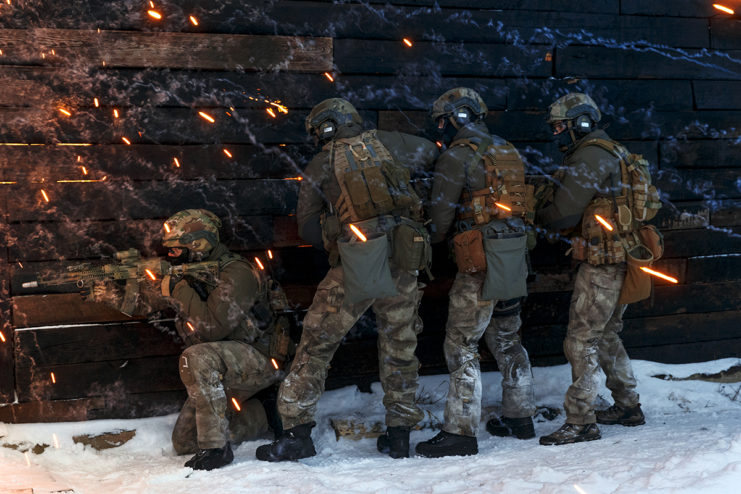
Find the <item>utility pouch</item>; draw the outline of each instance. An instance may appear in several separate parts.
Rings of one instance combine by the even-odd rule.
[[[350,200],[355,211],[358,216],[358,220],[364,220],[373,217],[377,215],[372,201],[370,192],[365,180],[363,170],[359,169],[345,172],[343,176]]]
[[[382,172],[381,167],[376,166],[363,168],[362,170],[373,205],[377,215],[385,214],[393,210],[394,204],[388,188],[386,178]]]
[[[649,297],[651,293],[652,283],[651,276],[640,269],[642,267],[649,267],[655,259],[648,248],[642,245],[636,245],[627,252],[627,270],[618,301],[619,304],[627,304],[640,301]]]
[[[428,232],[422,224],[418,223],[403,222],[394,228],[393,235],[393,249],[392,260],[399,269],[411,271],[416,270],[424,270],[429,268],[432,255]]]
[[[581,237],[571,237],[571,251],[572,259],[576,261],[585,261],[587,258],[587,243],[585,239]]]
[[[468,274],[487,270],[486,257],[484,250],[482,232],[478,229],[471,229],[459,233],[453,237],[453,248],[455,259],[459,272]]]
[[[664,250],[664,243],[663,236],[654,225],[644,225],[639,229],[638,234],[642,244],[653,254],[654,261],[659,259],[663,256]]]
[[[390,272],[389,257],[389,242],[386,233],[368,234],[365,242],[353,237],[348,240],[341,239],[337,242],[344,273],[345,305],[351,305],[364,300],[390,297],[398,294]]]
[[[483,242],[486,259],[486,277],[482,289],[481,300],[509,300],[527,295],[526,279],[528,273],[526,255],[526,244],[527,240],[526,233],[505,233],[485,237]]]

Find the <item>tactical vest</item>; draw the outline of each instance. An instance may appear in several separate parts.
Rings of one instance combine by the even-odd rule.
[[[391,154],[378,138],[375,129],[349,138],[336,139],[324,146],[329,152],[330,165],[335,174],[341,190],[340,197],[334,205],[340,220],[344,224],[357,222],[388,214],[410,217],[416,219],[421,213],[421,200],[410,184],[410,174],[408,169],[396,162]]]
[[[495,145],[490,137],[479,142],[466,139],[454,141],[450,146],[467,146],[474,150],[474,156],[464,169],[466,182],[461,199],[461,208],[459,212],[459,219],[470,223],[472,219],[475,225],[484,225],[493,219],[522,218],[530,224],[534,219],[534,187],[525,183],[525,169],[521,156],[513,145],[507,141],[505,145]],[[485,171],[485,188],[472,191],[468,185],[470,171],[483,160]]]
[[[654,217],[661,206],[657,190],[651,183],[651,178],[647,162],[641,155],[630,153],[625,147],[614,141],[598,138],[594,138],[580,143],[577,149],[589,145],[597,145],[618,158],[620,167],[621,193],[612,197],[599,197],[592,200],[587,206],[582,218],[581,236],[572,239],[573,258],[579,260],[584,260],[593,265],[620,263],[626,261],[626,251],[642,243],[638,234],[643,222]],[[596,216],[606,221],[613,230],[608,229]]]

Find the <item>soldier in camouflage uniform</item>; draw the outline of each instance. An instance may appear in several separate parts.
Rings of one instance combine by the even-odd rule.
[[[630,361],[618,335],[623,326],[622,318],[626,305],[617,304],[626,272],[626,262],[604,262],[598,263],[583,262],[579,265],[570,307],[567,334],[564,344],[564,352],[572,368],[572,383],[567,392],[565,400],[566,423],[554,433],[540,438],[540,444],[555,445],[600,439],[600,432],[595,422],[630,426],[643,424],[645,420],[640,405]],[[596,201],[609,201],[621,193],[619,158],[598,145],[591,145],[594,139],[609,139],[606,133],[595,126],[601,117],[599,109],[589,96],[579,93],[570,93],[557,100],[549,107],[548,120],[561,150],[564,154],[564,174],[550,204],[538,211],[537,222],[553,231],[565,231],[578,226],[591,215],[590,208]],[[597,391],[597,372],[601,367],[607,377],[606,383],[616,403],[607,410],[595,412],[593,404]],[[577,252],[584,240],[573,240],[574,259],[584,259]],[[616,250],[622,251],[622,245],[616,245]]]
[[[248,261],[230,251],[219,240],[220,219],[209,211],[191,209],[177,212],[164,223],[163,245],[168,248],[168,261],[175,264],[216,260],[219,264],[219,277],[207,283],[188,276],[177,278],[165,277],[161,283],[161,295],[143,290],[139,313],[166,307],[168,302],[177,309],[176,330],[187,346],[179,358],[179,375],[189,395],[176,422],[172,435],[172,443],[177,454],[195,454],[184,465],[196,469],[209,470],[226,465],[234,459],[230,443],[260,437],[268,430],[266,412],[259,400],[248,398],[278,381],[278,374],[268,358],[270,332],[266,328],[266,322],[255,317],[254,308],[268,304],[264,275]],[[239,413],[228,405],[228,396],[243,402]],[[106,295],[100,293],[94,298],[99,300]]]
[[[303,322],[303,333],[291,368],[279,391],[278,408],[285,430],[275,442],[258,447],[256,454],[258,459],[266,461],[294,460],[316,455],[311,435],[317,403],[323,391],[330,360],[344,337],[363,313],[372,306],[377,321],[380,378],[384,392],[387,432],[378,439],[378,450],[395,458],[408,456],[410,428],[424,417],[415,403],[418,378],[418,361],[414,353],[421,325],[417,313],[422,292],[417,280],[417,269],[402,269],[393,257],[390,262],[391,291],[385,296],[350,301],[350,264],[343,253],[340,261],[337,251],[339,244],[357,242],[348,227],[361,208],[361,195],[368,199],[366,187],[385,187],[382,183],[370,181],[370,172],[378,169],[378,159],[394,167],[427,168],[437,156],[436,146],[425,139],[397,132],[362,131],[360,115],[347,100],[333,98],[319,103],[306,119],[306,130],[323,148],[307,166],[300,189],[297,210],[299,234],[310,243],[328,249],[332,267],[318,286],[314,299]],[[391,212],[377,215],[359,223],[366,235],[395,232],[400,224],[419,219],[413,208],[401,207]],[[365,172],[361,190],[348,188],[354,183],[346,177]],[[374,199],[386,189],[370,190]],[[360,263],[376,263],[362,258]],[[410,184],[402,183],[400,191]]]
[[[458,272],[449,294],[450,301],[444,349],[450,376],[450,385],[445,412],[445,423],[440,433],[430,440],[417,444],[416,451],[426,457],[477,454],[477,437],[481,413],[481,382],[478,349],[479,340],[484,336],[502,374],[502,418],[493,417],[487,424],[487,430],[498,436],[513,435],[523,440],[535,436],[532,419],[535,409],[534,405],[532,373],[527,353],[519,340],[521,297],[507,300],[482,300],[482,288],[487,274],[485,270],[472,273]],[[440,242],[448,238],[456,215],[469,211],[470,199],[465,192],[487,189],[486,168],[478,149],[481,144],[498,146],[512,153],[518,152],[503,139],[490,134],[483,120],[488,109],[477,92],[468,88],[456,88],[446,92],[434,103],[431,116],[453,141],[436,162],[430,214],[432,222],[432,243]],[[505,234],[524,235],[523,219],[511,217],[507,219],[494,219],[487,225]],[[524,284],[526,271],[518,273],[519,279],[507,280],[513,284]],[[523,242],[520,254],[524,257],[525,246]],[[471,217],[467,224],[475,223]]]

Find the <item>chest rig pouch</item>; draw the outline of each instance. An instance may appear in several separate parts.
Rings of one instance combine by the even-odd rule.
[[[410,216],[410,211],[421,211],[421,201],[410,184],[410,174],[408,169],[396,162],[388,150],[378,138],[375,130],[371,130],[354,137],[334,140],[329,145],[330,158],[341,192],[339,199],[334,206],[342,223],[358,222],[386,214]]]
[[[468,140],[460,140],[453,142],[450,146],[470,146],[474,151],[474,156],[464,169],[466,183],[461,199],[461,208],[459,219],[479,225],[484,225],[495,219],[520,218],[531,220],[534,216],[534,187],[525,183],[525,169],[521,156],[512,144],[495,145],[491,139],[484,139],[479,142]],[[485,188],[473,191],[469,188],[469,172],[482,161],[485,172]]]

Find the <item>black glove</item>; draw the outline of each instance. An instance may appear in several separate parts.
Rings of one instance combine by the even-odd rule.
[[[198,295],[202,301],[207,301],[209,293],[208,292],[207,285],[203,282],[189,275],[185,275],[183,278],[189,285]]]

